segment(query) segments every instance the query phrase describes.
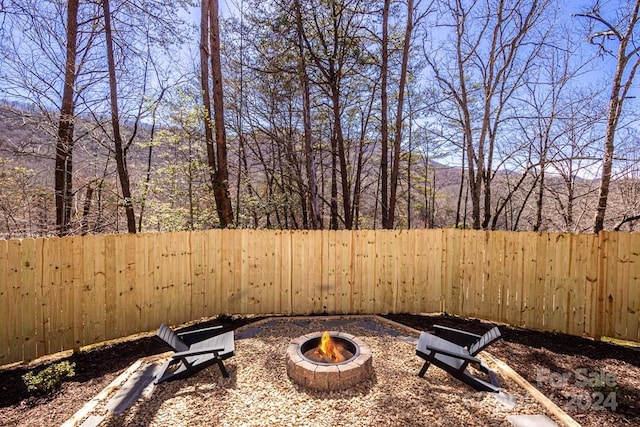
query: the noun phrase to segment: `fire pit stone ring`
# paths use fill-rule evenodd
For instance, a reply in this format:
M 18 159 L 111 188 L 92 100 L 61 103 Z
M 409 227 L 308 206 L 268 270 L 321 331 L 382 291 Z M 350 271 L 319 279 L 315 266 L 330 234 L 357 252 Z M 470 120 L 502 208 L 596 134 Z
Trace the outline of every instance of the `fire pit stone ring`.
M 315 361 L 306 357 L 301 350 L 304 347 L 309 347 L 309 343 L 321 341 L 322 331 L 303 335 L 292 340 L 287 348 L 286 357 L 287 372 L 290 378 L 302 386 L 315 390 L 334 391 L 349 388 L 372 376 L 373 372 L 371 348 L 362 340 L 352 335 L 343 332 L 329 331 L 330 337 L 344 344 L 353 355 L 349 359 L 335 363 L 324 363 Z

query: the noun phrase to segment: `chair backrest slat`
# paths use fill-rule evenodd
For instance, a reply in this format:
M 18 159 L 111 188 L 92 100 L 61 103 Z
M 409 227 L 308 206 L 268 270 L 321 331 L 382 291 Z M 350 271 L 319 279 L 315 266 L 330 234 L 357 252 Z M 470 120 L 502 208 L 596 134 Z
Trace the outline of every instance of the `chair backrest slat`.
M 189 350 L 189 346 L 183 342 L 177 334 L 163 323 L 158 330 L 157 335 L 173 348 L 177 352 L 185 351 Z
M 480 339 L 469 347 L 469 352 L 473 357 L 485 348 L 494 341 L 500 338 L 501 334 L 498 327 L 494 327 L 483 335 Z

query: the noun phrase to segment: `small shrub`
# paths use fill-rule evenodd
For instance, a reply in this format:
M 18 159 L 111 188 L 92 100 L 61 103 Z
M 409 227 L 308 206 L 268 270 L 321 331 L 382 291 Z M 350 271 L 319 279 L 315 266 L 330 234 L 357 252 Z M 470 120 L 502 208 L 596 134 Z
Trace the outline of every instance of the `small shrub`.
M 34 371 L 29 372 L 22 376 L 22 378 L 29 392 L 38 392 L 43 394 L 47 394 L 58 388 L 65 379 L 72 378 L 75 374 L 74 368 L 76 364 L 65 361 L 59 363 L 53 364 L 42 370 L 36 374 Z

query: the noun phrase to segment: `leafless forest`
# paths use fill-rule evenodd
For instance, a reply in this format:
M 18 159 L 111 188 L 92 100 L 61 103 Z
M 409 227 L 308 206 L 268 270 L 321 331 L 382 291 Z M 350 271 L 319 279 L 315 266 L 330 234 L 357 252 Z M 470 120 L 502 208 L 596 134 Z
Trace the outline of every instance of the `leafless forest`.
M 640 61 L 639 0 L 277 0 L 204 0 L 200 2 L 147 0 L 1 0 L 0 13 L 0 238 L 98 233 L 165 231 L 229 227 L 319 229 L 468 227 L 478 229 L 581 232 L 637 230 L 640 217 L 640 155 L 636 74 Z

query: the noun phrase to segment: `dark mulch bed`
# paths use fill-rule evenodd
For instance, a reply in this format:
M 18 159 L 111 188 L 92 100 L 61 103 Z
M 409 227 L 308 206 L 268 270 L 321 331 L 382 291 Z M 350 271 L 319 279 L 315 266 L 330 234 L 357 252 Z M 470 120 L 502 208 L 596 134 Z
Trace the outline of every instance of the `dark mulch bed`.
M 499 325 L 504 338 L 490 347 L 489 352 L 506 363 L 584 426 L 640 425 L 640 349 L 561 334 L 535 331 Z M 171 350 L 156 337 L 145 337 L 125 341 L 74 354 L 64 359 L 75 364 L 76 375 L 51 396 L 34 396 L 29 394 L 21 377 L 31 369 L 40 370 L 52 362 L 42 362 L 38 367 L 19 367 L 0 371 L 0 426 L 59 425 L 75 413 L 137 359 Z M 486 331 L 492 324 L 476 320 L 470 320 L 444 315 L 417 315 L 396 314 L 383 316 L 419 330 L 431 331 L 434 323 L 480 333 Z M 256 321 L 258 317 L 233 317 L 223 316 L 210 323 L 220 323 L 231 329 Z

